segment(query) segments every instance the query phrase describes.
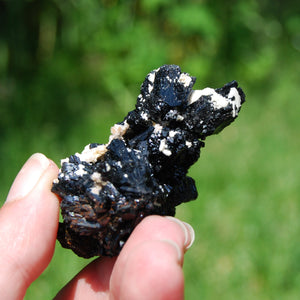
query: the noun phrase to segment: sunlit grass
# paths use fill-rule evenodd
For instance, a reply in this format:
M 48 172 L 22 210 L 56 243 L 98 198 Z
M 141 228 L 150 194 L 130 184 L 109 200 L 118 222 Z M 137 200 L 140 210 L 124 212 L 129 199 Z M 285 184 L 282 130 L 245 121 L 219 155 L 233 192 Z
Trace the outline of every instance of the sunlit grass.
M 187 255 L 184 268 L 186 277 L 186 299 L 221 299 L 298 299 L 300 278 L 299 245 L 300 222 L 299 183 L 298 179 L 300 168 L 298 156 L 299 150 L 299 139 L 295 137 L 300 124 L 295 129 L 292 116 L 299 108 L 299 104 L 293 102 L 293 106 L 285 106 L 285 110 L 278 109 L 279 102 L 284 100 L 275 97 L 264 103 L 252 102 L 250 98 L 236 123 L 217 137 L 208 138 L 202 157 L 191 173 L 198 181 L 199 199 L 178 209 L 178 216 L 190 222 L 195 227 L 197 239 Z M 285 97 L 291 96 L 286 92 Z

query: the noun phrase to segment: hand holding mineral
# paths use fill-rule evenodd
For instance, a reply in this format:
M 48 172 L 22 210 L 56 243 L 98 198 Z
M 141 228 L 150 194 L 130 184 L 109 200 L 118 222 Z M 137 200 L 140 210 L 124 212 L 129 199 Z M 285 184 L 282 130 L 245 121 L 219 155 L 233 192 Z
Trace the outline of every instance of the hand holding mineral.
M 185 251 L 191 246 L 194 236 L 193 230 L 189 225 L 171 217 L 149 216 L 142 221 L 135 229 L 117 259 L 108 257 L 96 259 L 75 276 L 59 293 L 55 299 L 125 299 L 145 299 L 146 294 L 148 299 L 175 299 L 182 300 L 184 297 L 182 264 Z M 54 163 L 42 154 L 34 154 L 25 164 L 14 181 L 6 201 L 0 211 L 0 247 L 1 251 L 0 260 L 0 281 L 1 299 L 23 299 L 28 287 L 44 270 L 50 262 L 53 256 L 58 224 L 59 206 L 59 200 L 50 190 L 53 179 L 57 176 L 58 168 Z M 43 277 L 44 284 L 50 277 Z M 52 287 L 55 282 L 49 282 Z

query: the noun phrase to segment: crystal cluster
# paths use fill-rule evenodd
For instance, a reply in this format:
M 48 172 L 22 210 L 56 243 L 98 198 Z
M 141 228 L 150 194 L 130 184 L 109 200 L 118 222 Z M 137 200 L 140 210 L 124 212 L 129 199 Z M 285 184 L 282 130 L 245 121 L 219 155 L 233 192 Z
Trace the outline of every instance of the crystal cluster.
M 124 120 L 111 128 L 111 135 L 107 144 L 94 143 L 87 145 L 81 153 L 77 153 L 61 161 L 61 168 L 58 177 L 53 184 L 52 191 L 61 197 L 61 210 L 63 222 L 59 224 L 58 239 L 63 247 L 71 249 L 78 255 L 87 258 L 94 256 L 114 256 L 118 254 L 136 225 L 145 217 L 153 214 L 174 216 L 176 205 L 198 198 L 194 180 L 187 176 L 188 168 L 198 160 L 206 137 L 219 132 L 236 118 L 242 104 L 245 100 L 245 96 L 237 82 L 233 81 L 218 89 L 206 88 L 202 90 L 192 90 L 196 78 L 182 72 L 177 65 L 164 65 L 148 74 L 143 82 L 135 109 L 127 114 Z

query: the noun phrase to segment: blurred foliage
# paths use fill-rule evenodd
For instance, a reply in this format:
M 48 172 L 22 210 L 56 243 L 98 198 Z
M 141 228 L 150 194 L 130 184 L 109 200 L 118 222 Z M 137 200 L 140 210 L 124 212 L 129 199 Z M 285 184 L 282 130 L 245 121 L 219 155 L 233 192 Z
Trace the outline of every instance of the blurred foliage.
M 179 64 L 183 71 L 197 77 L 196 88 L 208 86 L 218 87 L 236 78 L 244 89 L 248 99 L 238 121 L 219 136 L 210 138 L 199 162 L 191 171 L 199 186 L 199 200 L 178 208 L 178 215 L 195 226 L 198 239 L 185 258 L 186 299 L 298 299 L 300 282 L 299 151 L 300 107 L 298 94 L 300 63 L 300 15 L 294 1 L 243 0 L 239 1 L 175 0 L 24 0 L 0 1 L 0 133 L 1 199 L 4 199 L 16 173 L 31 153 L 41 151 L 56 161 L 81 149 L 89 142 L 106 142 L 111 124 L 122 120 L 128 110 L 133 109 L 140 85 L 147 73 L 163 64 Z M 50 298 L 86 263 L 58 246 L 53 261 L 47 270 L 28 291 L 28 299 Z

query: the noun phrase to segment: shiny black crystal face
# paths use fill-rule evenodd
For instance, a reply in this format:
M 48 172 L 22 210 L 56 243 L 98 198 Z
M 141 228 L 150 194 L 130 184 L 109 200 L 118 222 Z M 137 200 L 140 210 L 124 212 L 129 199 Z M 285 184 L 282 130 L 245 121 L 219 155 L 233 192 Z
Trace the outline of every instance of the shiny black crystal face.
M 124 121 L 112 127 L 109 141 L 106 145 L 94 143 L 87 146 L 82 153 L 78 153 L 63 160 L 60 172 L 51 190 L 62 198 L 61 207 L 63 222 L 59 224 L 58 239 L 63 247 L 72 249 L 77 255 L 88 258 L 94 256 L 114 256 L 118 254 L 136 225 L 145 217 L 153 214 L 174 216 L 176 205 L 198 198 L 194 180 L 187 176 L 188 168 L 197 161 L 206 136 L 219 132 L 236 118 L 245 97 L 243 92 L 234 81 L 219 89 L 191 90 L 196 79 L 183 72 L 176 65 L 165 65 L 148 74 L 141 87 L 135 110 L 129 112 Z

